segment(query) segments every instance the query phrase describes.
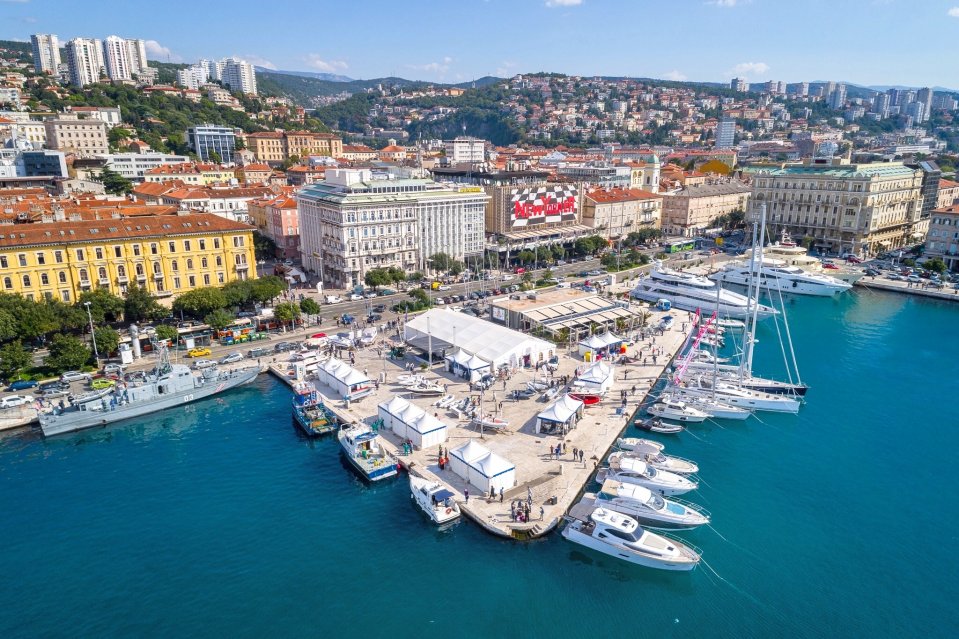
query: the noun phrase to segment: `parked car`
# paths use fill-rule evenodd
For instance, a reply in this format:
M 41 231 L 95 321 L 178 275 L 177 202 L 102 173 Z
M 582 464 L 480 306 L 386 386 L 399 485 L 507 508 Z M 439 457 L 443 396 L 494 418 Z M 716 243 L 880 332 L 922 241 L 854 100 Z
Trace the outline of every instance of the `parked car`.
M 378 313 L 372 313 L 367 316 L 367 321 L 371 323 L 380 321 L 382 319 L 382 315 Z
M 225 364 L 234 363 L 243 360 L 245 355 L 238 351 L 227 355 L 219 359 L 218 362 L 220 364 Z
M 95 390 L 99 390 L 112 387 L 116 384 L 115 380 L 106 378 L 101 378 L 91 381 L 91 387 Z
M 34 401 L 33 395 L 12 395 L 3 398 L 0 402 L 0 408 L 6 409 L 30 403 Z
M 854 255 L 850 255 L 845 258 L 845 259 L 847 263 L 855 264 L 859 264 L 863 262 L 863 260 L 858 257 Z
M 514 279 L 515 279 L 513 275 L 509 274 L 504 274 L 502 277 L 502 281 L 510 281 Z
M 124 373 L 124 368 L 121 364 L 113 363 L 109 363 L 104 366 L 103 370 L 103 374 L 109 376 L 113 375 L 116 376 L 120 376 Z
M 865 270 L 865 274 L 869 276 L 876 276 L 880 274 L 880 273 L 881 272 L 876 269 L 872 268 L 868 268 Z
M 91 374 L 85 373 L 78 371 L 68 371 L 61 374 L 60 379 L 61 381 L 66 382 L 85 381 L 91 379 Z
M 448 291 L 452 289 L 453 288 L 449 285 L 445 284 L 439 286 L 437 290 L 444 291 Z
M 69 384 L 57 381 L 41 384 L 39 388 L 39 394 L 43 397 L 48 399 L 52 398 L 65 396 L 70 394 L 70 389 Z
M 206 357 L 211 355 L 211 350 L 206 347 L 196 347 L 191 349 L 187 352 L 187 356 L 191 358 L 195 358 Z
M 298 349 L 298 345 L 294 343 L 290 342 L 281 341 L 274 345 L 274 351 L 278 353 L 280 352 L 284 352 Z
M 372 306 L 372 311 L 376 313 L 382 313 L 386 311 L 386 306 L 383 304 L 377 304 Z
M 359 301 L 364 299 L 363 295 L 355 293 L 354 293 L 349 296 L 350 301 Z
M 247 353 L 247 357 L 251 359 L 256 359 L 261 357 L 265 357 L 272 354 L 273 351 L 267 348 L 260 347 L 258 348 L 250 349 Z
M 216 365 L 216 363 L 214 360 L 206 359 L 197 359 L 192 363 L 191 367 L 196 370 L 200 370 L 210 368 Z

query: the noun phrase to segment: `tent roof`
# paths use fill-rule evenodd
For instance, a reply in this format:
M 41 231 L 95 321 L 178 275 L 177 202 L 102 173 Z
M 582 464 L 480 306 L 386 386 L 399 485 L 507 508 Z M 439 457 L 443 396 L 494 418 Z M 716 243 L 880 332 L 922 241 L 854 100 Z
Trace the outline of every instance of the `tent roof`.
M 404 423 L 408 425 L 413 423 L 421 417 L 425 412 L 423 409 L 409 402 L 408 406 L 397 415 Z
M 345 384 L 352 385 L 359 384 L 370 381 L 368 375 L 364 375 L 359 371 L 349 366 L 347 371 L 342 371 L 342 376 L 340 375 L 341 369 L 337 371 L 337 378 L 341 380 Z
M 599 336 L 605 343 L 607 346 L 609 345 L 621 343 L 624 339 L 622 337 L 618 336 L 611 332 L 607 332 Z
M 467 442 L 457 447 L 450 450 L 450 454 L 467 463 L 486 456 L 490 452 L 487 448 L 471 439 Z
M 464 365 L 470 370 L 476 370 L 484 368 L 490 367 L 490 363 L 486 361 L 475 355 L 473 355 Z
M 508 460 L 490 451 L 486 456 L 473 461 L 470 465 L 475 468 L 488 478 L 492 478 L 514 470 L 515 466 Z
M 577 400 L 565 395 L 538 414 L 538 418 L 547 421 L 562 423 L 566 422 L 571 417 L 584 405 L 582 401 Z
M 606 381 L 609 377 L 613 375 L 613 371 L 612 366 L 603 361 L 598 361 L 591 366 L 578 377 L 579 380 L 588 382 L 601 383 Z
M 393 396 L 390 400 L 382 402 L 377 406 L 394 416 L 398 416 L 411 404 L 407 400 L 399 396 Z
M 438 340 L 451 344 L 488 362 L 502 361 L 505 356 L 515 355 L 517 357 L 547 352 L 556 348 L 551 343 L 470 315 L 446 309 L 432 309 L 411 319 L 406 324 L 406 341 L 419 343 L 420 337 L 426 335 L 428 329 L 433 338 L 435 352 Z
M 447 355 L 446 359 L 451 361 L 461 366 L 465 366 L 470 359 L 470 355 L 464 351 L 460 348 L 455 352 L 451 355 Z
M 424 435 L 443 429 L 448 427 L 443 422 L 431 414 L 425 412 L 408 425 L 417 432 Z
M 579 342 L 579 345 L 594 349 L 599 348 L 603 348 L 608 344 L 598 335 L 590 335 L 589 337 Z

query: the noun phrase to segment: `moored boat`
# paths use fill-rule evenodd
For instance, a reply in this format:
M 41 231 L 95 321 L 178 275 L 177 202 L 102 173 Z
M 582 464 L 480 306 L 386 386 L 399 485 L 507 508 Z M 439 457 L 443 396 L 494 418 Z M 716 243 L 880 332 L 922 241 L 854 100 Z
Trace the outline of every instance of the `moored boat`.
M 598 404 L 601 400 L 601 396 L 593 394 L 573 393 L 569 393 L 569 397 L 583 402 L 583 404 L 588 406 Z
M 365 424 L 361 424 L 339 430 L 337 436 L 343 452 L 349 462 L 363 477 L 371 481 L 376 481 L 395 476 L 398 472 L 396 463 L 392 456 L 383 450 L 378 441 L 378 434 Z
M 675 529 L 691 529 L 710 523 L 710 515 L 701 507 L 686 503 L 680 500 L 667 498 L 642 486 L 607 480 L 603 485 L 601 490 L 596 496 L 597 504 L 633 517 L 642 525 L 656 528 Z
M 628 451 L 643 452 L 661 452 L 665 447 L 665 445 L 649 439 L 629 437 L 618 438 L 616 444 L 619 449 Z
M 639 429 L 661 434 L 676 434 L 683 431 L 685 427 L 683 425 L 666 422 L 658 418 L 652 418 L 648 419 L 638 419 L 633 422 L 634 426 Z
M 601 469 L 597 474 L 597 480 L 602 483 L 609 479 L 632 484 L 637 484 L 665 495 L 679 495 L 694 490 L 698 487 L 698 482 L 685 476 L 654 468 L 649 464 L 635 457 L 629 457 L 626 453 L 619 452 L 609 455 L 609 468 Z
M 674 400 L 668 396 L 662 396 L 657 402 L 647 407 L 646 412 L 656 417 L 675 420 L 687 423 L 697 423 L 705 421 L 710 415 L 683 402 Z
M 327 410 L 320 400 L 319 395 L 315 387 L 310 382 L 299 382 L 294 384 L 293 411 L 293 416 L 296 423 L 307 436 L 315 437 L 332 432 L 336 429 L 336 420 Z
M 430 518 L 435 524 L 444 524 L 452 521 L 460 517 L 461 513 L 453 493 L 437 482 L 432 481 L 410 474 L 409 478 L 411 497 L 415 502 Z
M 697 473 L 699 469 L 698 464 L 690 460 L 666 454 L 662 452 L 624 452 L 615 454 L 619 454 L 625 457 L 631 457 L 647 463 L 654 468 L 681 475 L 687 475 Z

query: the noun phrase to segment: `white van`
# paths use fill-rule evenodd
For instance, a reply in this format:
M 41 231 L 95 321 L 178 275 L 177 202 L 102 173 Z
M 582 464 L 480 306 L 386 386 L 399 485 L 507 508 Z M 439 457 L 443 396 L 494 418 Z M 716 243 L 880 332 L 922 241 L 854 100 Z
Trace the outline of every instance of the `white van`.
M 571 283 L 567 281 L 563 281 L 565 282 L 560 282 L 556 284 L 556 288 L 559 289 L 569 288 L 571 287 Z
M 339 303 L 343 301 L 339 296 L 335 295 L 326 295 L 324 299 L 325 299 L 325 303 L 330 304 L 334 304 Z

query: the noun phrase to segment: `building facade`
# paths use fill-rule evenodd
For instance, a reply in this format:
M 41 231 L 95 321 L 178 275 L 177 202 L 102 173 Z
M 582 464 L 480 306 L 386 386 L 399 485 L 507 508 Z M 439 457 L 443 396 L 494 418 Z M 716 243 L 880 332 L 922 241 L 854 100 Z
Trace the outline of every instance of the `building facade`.
M 411 272 L 425 269 L 426 259 L 441 251 L 460 261 L 483 252 L 483 213 L 486 197 L 482 190 L 453 188 L 422 179 L 397 179 L 386 176 L 376 180 L 369 170 L 333 169 L 327 171 L 325 181 L 303 187 L 296 195 L 299 210 L 300 242 L 304 268 L 320 275 L 324 284 L 345 289 L 362 283 L 367 271 L 377 268 L 395 267 Z
M 52 34 L 33 34 L 31 37 L 34 65 L 36 73 L 41 74 L 56 75 L 61 61 L 59 40 L 57 36 Z
M 484 140 L 470 137 L 460 136 L 443 143 L 445 155 L 449 163 L 454 165 L 465 163 L 482 163 L 485 159 L 485 147 L 486 143 Z
M 0 228 L 0 291 L 17 294 L 36 300 L 48 298 L 74 303 L 82 292 L 102 287 L 122 296 L 134 284 L 162 297 L 179 294 L 199 287 L 221 285 L 234 280 L 255 277 L 255 262 L 251 227 L 206 214 L 189 214 L 94 220 L 55 219 L 51 221 Z
M 738 210 L 747 212 L 750 198 L 750 188 L 739 182 L 730 180 L 692 184 L 688 182 L 677 192 L 664 194 L 662 214 L 662 228 L 667 235 L 680 236 L 694 236 L 714 226 L 716 218 Z
M 735 144 L 735 139 L 736 123 L 734 119 L 724 118 L 718 122 L 715 133 L 715 148 L 722 149 L 732 148 Z
M 107 134 L 107 126 L 104 122 L 94 119 L 53 119 L 44 121 L 46 133 L 46 144 L 50 149 L 75 153 L 81 156 L 101 155 L 109 153 L 109 144 Z
M 147 171 L 163 165 L 189 163 L 189 157 L 153 152 L 147 153 L 114 153 L 101 156 L 106 162 L 106 167 L 135 182 L 144 182 Z
M 773 237 L 786 230 L 795 238 L 811 237 L 814 247 L 821 251 L 870 255 L 911 244 L 921 232 L 922 190 L 923 171 L 897 162 L 866 164 L 850 164 L 843 159 L 807 160 L 804 164 L 762 171 L 753 176 L 753 196 L 749 211 L 755 217 L 765 204 L 767 212 L 767 224 Z
M 255 69 L 252 64 L 237 58 L 226 58 L 221 63 L 221 67 L 219 79 L 233 91 L 251 95 L 257 95 L 257 89 Z
M 103 42 L 103 59 L 105 70 L 109 79 L 114 81 L 125 80 L 133 80 L 135 76 L 147 67 L 147 61 L 144 41 L 137 39 L 127 39 L 116 36 L 108 36 Z
M 638 189 L 598 189 L 585 192 L 583 197 L 581 218 L 582 223 L 592 228 L 609 241 L 624 237 L 631 232 L 646 228 L 655 229 L 660 228 L 663 197 L 659 195 Z
M 83 38 L 75 38 L 66 44 L 67 62 L 71 84 L 80 87 L 99 82 L 101 76 L 105 71 L 101 41 L 97 39 Z
M 951 206 L 935 209 L 932 213 L 923 255 L 928 258 L 941 258 L 950 272 L 959 272 L 959 205 L 951 205 Z
M 219 125 L 206 124 L 190 127 L 187 131 L 187 142 L 189 146 L 203 162 L 215 161 L 214 153 L 218 155 L 220 162 L 229 164 L 234 162 L 235 143 L 235 133 L 233 128 Z

